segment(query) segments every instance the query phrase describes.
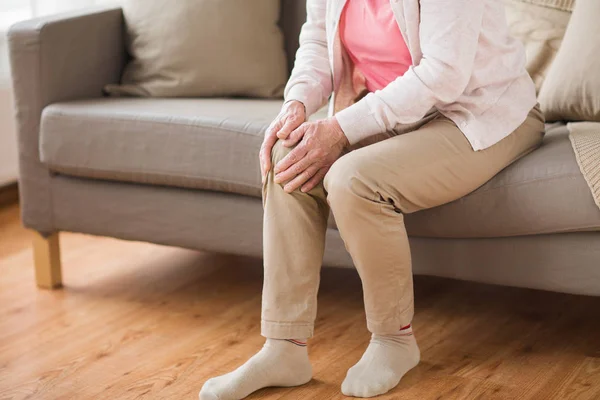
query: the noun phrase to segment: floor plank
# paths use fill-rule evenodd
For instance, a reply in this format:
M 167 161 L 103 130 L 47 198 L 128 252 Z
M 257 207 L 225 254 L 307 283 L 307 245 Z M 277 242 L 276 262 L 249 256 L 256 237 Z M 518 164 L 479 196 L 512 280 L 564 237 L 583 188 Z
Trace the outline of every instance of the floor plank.
M 65 233 L 61 234 L 65 289 L 54 291 L 40 290 L 35 287 L 29 233 L 19 225 L 18 206 L 0 208 L 0 399 L 193 399 L 206 378 L 232 370 L 259 349 L 263 340 L 259 335 L 259 324 L 262 277 L 260 260 Z M 416 303 L 415 332 L 422 351 L 422 363 L 405 377 L 398 388 L 380 399 L 508 399 L 600 399 L 600 298 L 577 296 L 484 285 L 418 276 L 415 281 Z M 360 280 L 354 270 L 324 269 L 322 280 L 316 336 L 309 345 L 316 379 L 301 388 L 268 388 L 252 395 L 250 399 L 345 399 L 338 389 L 347 371 L 360 357 L 370 337 L 365 327 Z

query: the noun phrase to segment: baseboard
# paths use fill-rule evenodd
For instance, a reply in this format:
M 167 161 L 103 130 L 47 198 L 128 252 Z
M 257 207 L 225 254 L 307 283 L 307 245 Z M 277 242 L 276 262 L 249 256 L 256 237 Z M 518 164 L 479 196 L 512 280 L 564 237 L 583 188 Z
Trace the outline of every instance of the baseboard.
M 12 183 L 0 186 L 0 207 L 4 207 L 18 203 L 19 199 L 18 183 L 14 182 L 16 183 Z

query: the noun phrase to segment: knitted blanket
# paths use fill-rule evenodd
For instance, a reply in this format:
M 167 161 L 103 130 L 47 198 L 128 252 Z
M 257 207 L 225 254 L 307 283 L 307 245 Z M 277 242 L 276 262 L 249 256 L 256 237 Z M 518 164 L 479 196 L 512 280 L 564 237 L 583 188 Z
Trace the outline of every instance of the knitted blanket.
M 567 125 L 570 132 L 570 140 L 572 145 L 581 171 L 592 193 L 596 204 L 600 207 L 600 123 L 592 122 L 579 122 L 575 123 L 570 123 Z
M 524 3 L 529 3 L 537 5 L 542 6 L 559 9 L 565 11 L 572 11 L 576 0 L 518 0 Z

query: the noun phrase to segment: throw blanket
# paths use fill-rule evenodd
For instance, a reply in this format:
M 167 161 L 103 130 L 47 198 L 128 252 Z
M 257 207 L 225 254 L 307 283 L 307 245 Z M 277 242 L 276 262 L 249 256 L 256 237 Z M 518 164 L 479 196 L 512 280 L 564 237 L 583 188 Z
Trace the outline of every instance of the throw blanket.
M 600 123 L 590 122 L 578 122 L 576 123 L 570 123 L 567 125 L 570 132 L 570 140 L 572 145 L 581 171 L 586 181 L 590 188 L 596 204 L 600 207 Z
M 572 11 L 574 6 L 575 0 L 520 0 L 521 2 L 534 4 L 536 5 L 559 9 L 565 11 Z

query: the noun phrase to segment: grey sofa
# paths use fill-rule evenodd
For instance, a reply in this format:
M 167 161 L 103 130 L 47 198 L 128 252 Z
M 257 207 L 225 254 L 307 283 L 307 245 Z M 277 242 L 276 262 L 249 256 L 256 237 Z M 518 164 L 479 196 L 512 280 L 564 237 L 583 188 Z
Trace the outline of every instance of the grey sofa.
M 18 126 L 20 157 L 22 213 L 24 225 L 37 232 L 34 244 L 38 285 L 57 288 L 61 282 L 57 232 L 70 231 L 205 250 L 261 256 L 262 222 L 261 189 L 257 157 L 264 130 L 281 105 L 281 100 L 229 99 L 140 99 L 103 97 L 103 85 L 118 82 L 125 59 L 122 10 L 104 9 L 21 22 L 10 29 L 9 40 Z M 406 216 L 413 251 L 414 272 L 490 283 L 600 296 L 600 213 L 578 168 L 564 123 L 550 124 L 542 148 L 509 167 L 480 189 L 457 202 Z M 290 65 L 297 46 L 298 31 L 305 17 L 303 1 L 284 0 L 282 19 Z M 328 234 L 324 265 L 351 268 L 352 264 L 332 220 Z

